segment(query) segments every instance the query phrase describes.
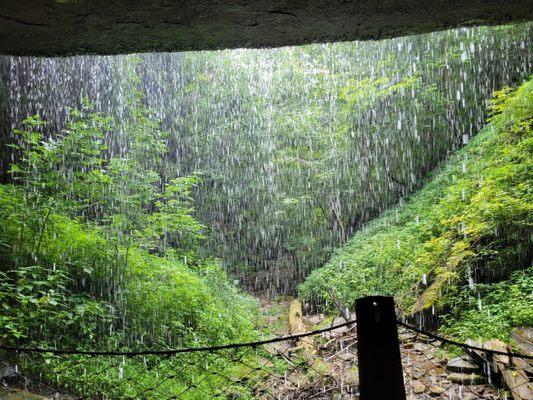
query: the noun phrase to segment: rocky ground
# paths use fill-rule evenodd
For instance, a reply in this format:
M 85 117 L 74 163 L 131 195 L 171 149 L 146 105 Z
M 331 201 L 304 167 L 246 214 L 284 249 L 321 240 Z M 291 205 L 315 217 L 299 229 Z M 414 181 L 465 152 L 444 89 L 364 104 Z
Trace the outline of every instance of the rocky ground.
M 287 400 L 300 399 L 333 399 L 337 400 L 358 399 L 357 337 L 355 327 L 345 327 L 312 337 L 313 351 L 303 349 L 301 343 L 281 342 L 266 347 L 269 353 L 278 355 L 292 364 L 281 379 L 270 378 L 267 384 L 275 398 Z M 490 379 L 466 353 L 458 357 L 453 357 L 444 350 L 440 342 L 408 331 L 402 328 L 399 334 L 407 398 L 412 400 L 433 399 L 462 400 L 485 399 L 512 399 L 510 393 L 500 387 L 490 383 Z M 262 304 L 267 316 L 267 321 L 275 335 L 290 335 L 287 322 L 287 301 L 275 304 Z M 341 324 L 345 322 L 343 318 L 328 319 L 322 315 L 309 315 L 301 318 L 308 329 L 315 329 L 329 325 Z M 533 392 L 529 398 L 533 400 Z
M 488 379 L 479 368 L 465 355 L 455 358 L 446 357 L 440 342 L 435 340 L 429 340 L 424 337 L 405 331 L 399 332 L 407 399 L 432 399 L 436 398 L 469 400 L 478 399 L 506 399 L 510 398 L 505 392 L 494 385 L 488 384 Z
M 287 340 L 262 346 L 261 370 L 257 372 L 260 377 L 255 397 L 259 399 L 300 400 L 346 400 L 359 398 L 356 325 L 339 328 L 297 341 Z M 463 400 L 485 399 L 490 400 L 513 400 L 511 392 L 503 389 L 504 383 L 494 375 L 490 378 L 486 372 L 491 365 L 485 365 L 485 372 L 469 355 L 451 356 L 443 347 L 440 341 L 400 328 L 399 337 L 407 399 L 412 400 L 434 399 Z M 269 337 L 290 336 L 295 328 L 305 332 L 345 323 L 345 319 L 327 317 L 321 314 L 301 316 L 302 312 L 289 318 L 290 301 L 262 302 L 264 314 L 262 328 Z M 526 377 L 527 383 L 517 390 L 513 390 L 514 400 L 533 400 L 533 392 L 531 384 L 532 366 L 523 360 L 502 360 L 507 363 L 523 365 L 522 370 L 516 368 L 508 371 L 514 377 Z M 48 394 L 46 388 L 37 388 L 30 391 L 10 387 L 9 390 L 0 388 L 0 399 L 11 400 L 47 400 L 58 397 Z M 31 392 L 46 393 L 43 397 Z M 529 351 L 526 347 L 523 352 Z

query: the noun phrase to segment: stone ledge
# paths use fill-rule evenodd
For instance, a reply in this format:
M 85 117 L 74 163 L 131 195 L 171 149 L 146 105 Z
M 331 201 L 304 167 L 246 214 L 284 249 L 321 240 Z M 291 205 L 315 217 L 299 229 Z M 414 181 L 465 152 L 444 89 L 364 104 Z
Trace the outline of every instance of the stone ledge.
M 529 0 L 488 1 L 484 0 L 372 0 L 350 1 L 332 0 L 286 1 L 234 1 L 199 0 L 195 1 L 155 0 L 140 1 L 122 0 L 109 1 L 85 0 L 3 0 L 0 12 L 0 54 L 44 56 L 63 56 L 81 54 L 113 54 L 138 52 L 216 49 L 244 47 L 271 47 L 318 42 L 377 39 L 427 32 L 460 26 L 501 24 L 506 22 L 533 20 L 533 9 Z

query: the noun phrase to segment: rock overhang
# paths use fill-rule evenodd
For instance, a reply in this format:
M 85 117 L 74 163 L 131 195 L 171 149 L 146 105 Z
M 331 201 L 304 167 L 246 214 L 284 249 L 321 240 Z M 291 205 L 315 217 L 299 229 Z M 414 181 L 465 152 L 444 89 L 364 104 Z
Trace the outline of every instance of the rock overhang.
M 169 0 L 148 0 L 142 1 L 120 0 L 3 0 L 0 10 L 0 54 L 39 56 L 64 56 L 84 54 L 111 54 L 176 51 L 274 47 L 319 42 L 380 39 L 427 32 L 461 26 L 502 24 L 507 22 L 533 20 L 533 8 L 530 0 L 491 1 L 487 0 L 361 0 L 357 1 L 325 0 L 224 1 L 216 0 L 199 0 L 192 2 Z

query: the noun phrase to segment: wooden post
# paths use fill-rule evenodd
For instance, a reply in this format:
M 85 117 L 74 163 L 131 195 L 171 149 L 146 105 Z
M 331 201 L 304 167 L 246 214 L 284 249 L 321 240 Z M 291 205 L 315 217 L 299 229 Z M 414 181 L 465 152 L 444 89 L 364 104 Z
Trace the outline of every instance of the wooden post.
M 377 296 L 370 296 L 356 300 L 357 335 L 358 343 L 358 360 L 360 391 L 360 400 L 406 400 L 398 336 L 394 302 L 393 297 Z

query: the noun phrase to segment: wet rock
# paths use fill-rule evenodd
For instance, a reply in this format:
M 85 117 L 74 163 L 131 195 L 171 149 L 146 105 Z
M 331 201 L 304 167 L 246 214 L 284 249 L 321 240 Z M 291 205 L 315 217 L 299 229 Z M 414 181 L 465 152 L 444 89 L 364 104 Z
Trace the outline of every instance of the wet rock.
M 444 388 L 436 384 L 429 387 L 429 391 L 432 396 L 438 396 L 442 394 L 445 390 Z
M 355 354 L 354 354 L 350 352 L 342 352 L 338 354 L 337 353 L 336 357 L 344 361 L 353 361 L 355 358 Z
M 426 386 L 421 382 L 417 380 L 415 380 L 414 382 L 413 380 L 412 386 L 413 392 L 416 394 L 420 394 L 425 392 L 426 390 Z
M 397 336 L 399 336 L 399 340 L 403 342 L 410 341 L 412 341 L 416 339 L 416 334 L 407 332 L 403 333 L 401 333 Z
M 349 330 L 348 326 L 344 326 L 330 331 L 330 336 L 334 338 L 337 338 L 343 335 Z M 332 321 L 331 326 L 341 325 L 342 324 L 346 323 L 346 321 L 341 317 L 337 317 Z
M 469 374 L 481 372 L 479 366 L 474 363 L 471 359 L 465 356 L 461 356 L 463 357 L 459 357 L 449 360 L 446 366 L 446 369 L 451 372 L 465 373 Z
M 528 355 L 533 355 L 533 327 L 516 327 L 518 328 L 513 328 L 510 334 L 511 338 L 511 342 L 517 347 L 518 347 L 521 352 Z
M 312 327 L 319 325 L 323 320 L 324 319 L 323 316 L 319 315 L 312 315 L 314 316 L 304 317 L 304 322 L 309 326 L 314 326 Z
M 344 318 L 340 317 L 336 317 L 332 322 L 332 324 L 333 326 L 345 324 L 347 322 Z M 338 330 L 348 330 L 348 329 L 345 325 L 344 327 L 338 328 Z
M 418 342 L 414 344 L 413 347 L 414 350 L 422 353 L 426 353 L 430 352 L 433 348 L 431 345 L 419 342 Z
M 479 399 L 478 395 L 474 393 L 470 392 L 467 392 L 462 394 L 461 400 L 474 400 Z
M 411 376 L 412 376 L 417 379 L 418 379 L 425 375 L 427 370 L 421 368 L 415 367 L 414 366 L 411 372 Z
M 0 53 L 5 54 L 49 56 L 67 56 L 79 54 L 108 54 L 159 51 L 213 50 L 244 47 L 259 48 L 343 40 L 367 40 L 422 33 L 448 27 L 463 26 L 466 20 L 475 25 L 530 20 L 532 15 L 530 2 L 521 0 L 444 2 L 433 0 L 425 2 L 392 0 L 381 2 L 377 0 L 363 0 L 356 3 L 341 1 L 323 1 L 287 2 L 217 1 L 199 0 L 194 2 L 156 1 L 133 2 L 125 0 L 98 1 L 61 0 L 28 2 L 12 0 L 2 2 L 2 21 L 0 25 Z
M 461 384 L 466 385 L 471 385 L 483 383 L 487 380 L 486 379 L 485 377 L 481 375 L 472 373 L 467 373 L 453 372 L 449 374 L 449 378 L 452 382 Z

